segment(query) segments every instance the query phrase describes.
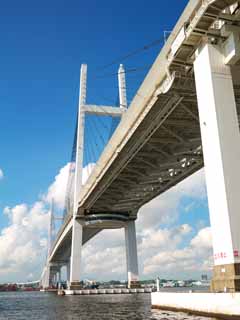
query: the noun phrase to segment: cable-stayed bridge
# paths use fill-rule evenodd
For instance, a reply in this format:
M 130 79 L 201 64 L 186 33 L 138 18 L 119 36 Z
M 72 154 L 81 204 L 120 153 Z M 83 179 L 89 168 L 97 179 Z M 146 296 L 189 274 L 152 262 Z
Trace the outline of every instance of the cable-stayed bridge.
M 42 276 L 42 287 L 48 287 L 63 265 L 67 265 L 67 273 L 69 288 L 76 289 L 80 288 L 81 270 L 81 250 L 83 245 L 103 229 L 112 228 L 125 228 L 128 281 L 129 287 L 138 285 L 138 270 L 135 222 L 139 210 L 143 205 L 181 181 L 205 165 L 206 177 L 213 241 L 215 267 L 212 290 L 221 290 L 227 286 L 240 291 L 240 236 L 236 228 L 240 221 L 237 211 L 239 210 L 237 189 L 240 176 L 238 165 L 240 158 L 240 138 L 238 117 L 240 112 L 240 77 L 239 73 L 240 49 L 240 17 L 239 2 L 231 0 L 191 0 L 186 8 L 128 108 L 124 68 L 121 64 L 118 72 L 119 94 L 119 106 L 91 105 L 86 103 L 87 89 L 87 66 L 82 64 L 81 71 L 78 118 L 66 197 L 65 210 L 63 222 L 50 247 L 46 264 Z M 86 138 L 93 137 L 94 126 L 86 135 L 86 120 L 89 114 L 94 122 L 100 116 L 104 127 L 108 127 L 105 117 L 121 119 L 92 170 L 87 180 L 83 182 L 83 164 L 89 151 Z M 98 135 L 105 135 L 102 130 Z M 223 232 L 227 237 L 222 238 Z M 226 272 L 220 273 L 223 268 Z

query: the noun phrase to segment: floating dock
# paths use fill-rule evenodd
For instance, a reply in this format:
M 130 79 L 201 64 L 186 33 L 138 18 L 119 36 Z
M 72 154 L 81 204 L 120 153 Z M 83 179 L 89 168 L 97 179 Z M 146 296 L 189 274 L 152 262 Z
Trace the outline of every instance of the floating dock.
M 240 293 L 184 293 L 162 292 L 153 292 L 151 294 L 152 308 L 155 308 L 165 310 L 178 311 L 185 312 L 198 315 L 215 317 L 219 319 L 233 319 L 240 320 Z
M 135 289 L 119 288 L 115 288 L 111 289 L 88 289 L 78 290 L 74 290 L 64 289 L 59 291 L 61 291 L 63 295 L 90 295 L 109 294 L 133 294 L 146 293 L 150 293 L 152 292 L 151 288 L 139 288 Z

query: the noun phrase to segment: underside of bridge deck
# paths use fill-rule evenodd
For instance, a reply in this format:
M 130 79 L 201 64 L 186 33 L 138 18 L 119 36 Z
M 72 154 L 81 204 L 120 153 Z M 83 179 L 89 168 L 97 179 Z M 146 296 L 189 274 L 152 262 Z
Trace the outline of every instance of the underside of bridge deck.
M 204 39 L 217 43 L 225 40 L 215 22 L 219 17 L 230 24 L 236 24 L 237 18 L 233 15 L 232 21 L 229 15 L 223 16 L 223 9 L 236 2 L 232 0 L 224 1 L 217 1 L 209 1 L 203 10 L 202 1 L 195 8 L 194 12 L 184 26 L 185 39 L 178 48 L 169 47 L 167 55 L 168 65 L 168 72 L 162 82 L 165 90 L 156 86 L 151 98 L 146 103 L 143 117 L 135 126 L 134 130 L 129 129 L 129 138 L 122 148 L 117 146 L 117 156 L 108 168 L 107 174 L 103 174 L 88 194 L 80 202 L 79 212 L 84 212 L 84 216 L 104 212 L 111 213 L 123 213 L 128 214 L 134 218 L 139 208 L 150 200 L 164 192 L 204 166 L 203 161 L 198 111 L 193 65 L 195 57 L 194 53 Z M 238 114 L 240 114 L 240 83 L 236 64 L 233 69 L 233 80 Z
M 196 93 L 192 68 L 187 73 L 183 74 L 178 71 L 171 88 L 166 94 L 161 94 L 152 108 L 150 112 L 134 133 L 130 140 L 111 167 L 110 172 L 114 172 L 115 180 L 111 174 L 111 181 L 108 176 L 100 181 L 96 190 L 104 190 L 91 207 L 88 213 L 109 212 L 119 213 L 126 212 L 135 214 L 140 207 L 144 204 L 173 186 L 202 167 L 203 163 L 200 129 L 199 124 Z M 235 95 L 237 104 L 238 114 L 240 114 L 240 86 L 235 84 Z

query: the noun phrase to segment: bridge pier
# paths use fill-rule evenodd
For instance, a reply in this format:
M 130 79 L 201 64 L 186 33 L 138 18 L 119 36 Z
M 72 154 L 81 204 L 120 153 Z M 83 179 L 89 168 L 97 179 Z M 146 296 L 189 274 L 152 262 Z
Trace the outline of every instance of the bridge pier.
M 139 287 L 139 275 L 138 266 L 137 245 L 136 236 L 135 221 L 133 220 L 127 222 L 125 228 L 125 236 L 126 256 L 127 266 L 128 284 L 128 288 L 134 288 Z
M 70 260 L 69 260 L 66 265 L 66 273 L 67 283 L 71 282 L 70 281 Z
M 61 266 L 59 267 L 58 276 L 58 283 L 61 287 L 62 277 L 61 270 Z
M 45 289 L 50 287 L 50 267 L 47 265 L 45 268 L 42 279 L 41 284 L 41 286 Z
M 77 290 L 81 288 L 80 284 L 81 266 L 81 262 L 82 242 L 83 227 L 81 224 L 75 217 L 73 221 L 72 236 L 71 256 L 70 265 L 70 284 L 69 289 L 73 290 Z
M 231 70 L 229 66 L 224 63 L 224 56 L 221 51 L 220 47 L 209 44 L 205 44 L 203 48 L 197 52 L 197 56 L 194 65 L 195 78 L 199 112 L 202 141 L 208 197 L 209 208 L 213 242 L 214 260 L 214 274 L 211 287 L 213 291 L 240 291 L 240 234 L 239 230 L 240 220 L 239 212 L 240 208 L 239 186 L 240 176 L 239 163 L 240 165 L 240 137 Z

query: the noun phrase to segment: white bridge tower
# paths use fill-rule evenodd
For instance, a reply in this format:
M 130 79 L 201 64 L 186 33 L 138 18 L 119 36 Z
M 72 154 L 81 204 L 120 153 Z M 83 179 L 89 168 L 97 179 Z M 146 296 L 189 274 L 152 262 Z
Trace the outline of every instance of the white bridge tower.
M 115 117 L 122 117 L 127 109 L 126 83 L 124 66 L 121 64 L 118 71 L 119 97 L 119 108 L 112 106 L 105 106 L 89 105 L 86 103 L 87 87 L 87 65 L 83 64 L 81 67 L 80 78 L 80 86 L 79 101 L 78 116 L 77 139 L 75 174 L 73 222 L 72 231 L 72 239 L 70 263 L 67 264 L 67 269 L 69 288 L 72 289 L 77 289 L 81 288 L 80 282 L 81 276 L 81 256 L 83 240 L 84 217 L 84 213 L 78 210 L 79 197 L 82 186 L 83 155 L 84 151 L 84 138 L 85 118 L 85 114 L 90 114 L 102 116 L 105 115 Z M 138 281 L 137 245 L 136 241 L 135 220 L 126 221 L 125 226 L 126 251 L 127 261 L 128 287 L 135 286 Z

